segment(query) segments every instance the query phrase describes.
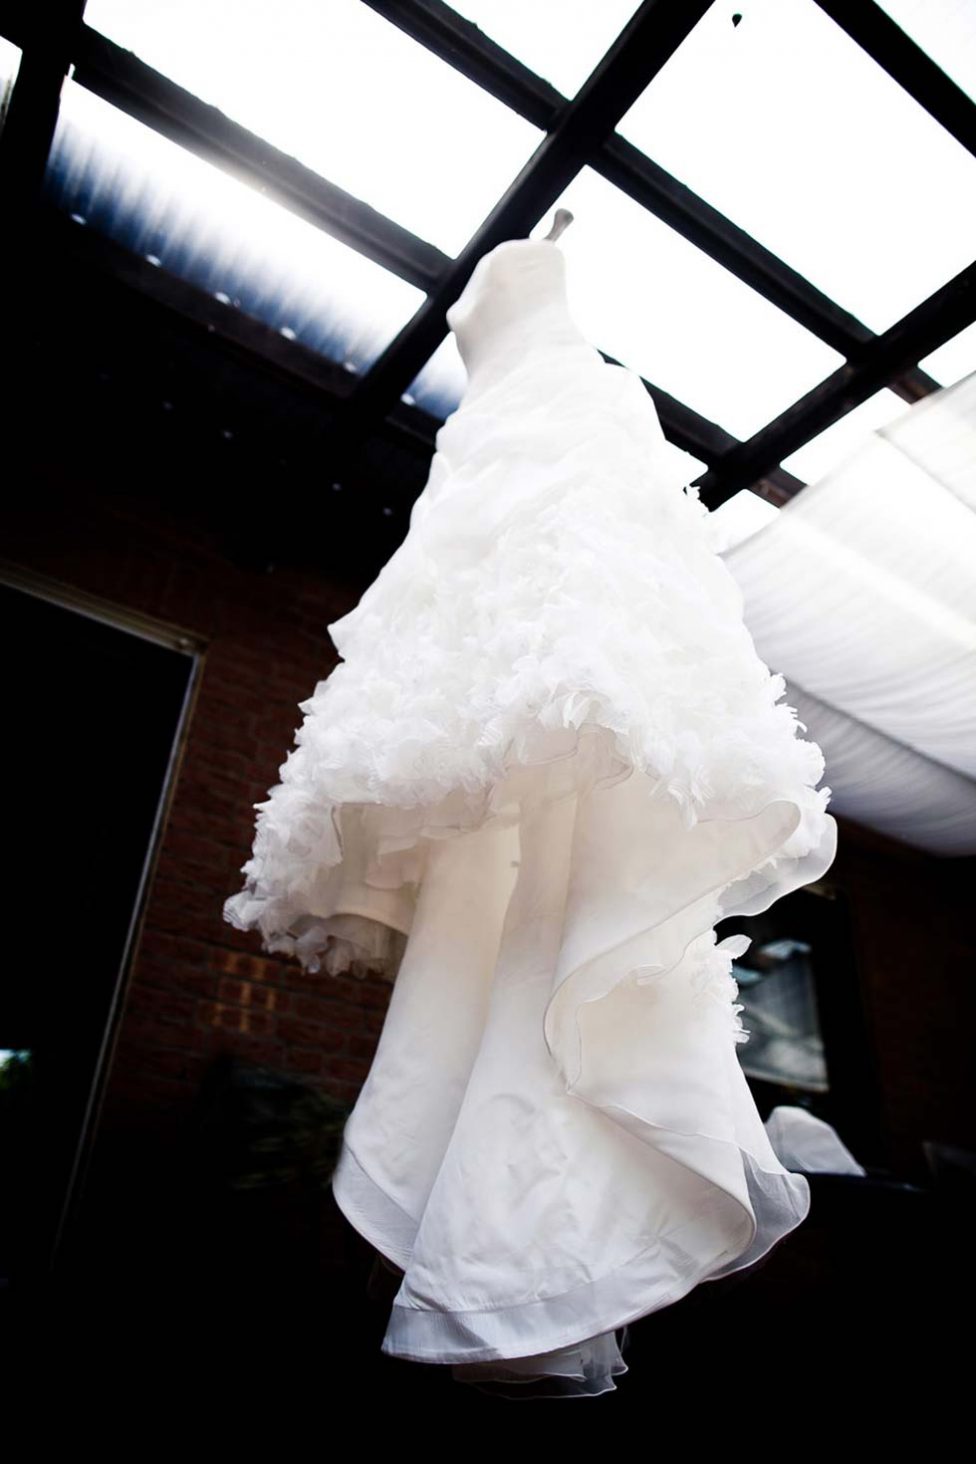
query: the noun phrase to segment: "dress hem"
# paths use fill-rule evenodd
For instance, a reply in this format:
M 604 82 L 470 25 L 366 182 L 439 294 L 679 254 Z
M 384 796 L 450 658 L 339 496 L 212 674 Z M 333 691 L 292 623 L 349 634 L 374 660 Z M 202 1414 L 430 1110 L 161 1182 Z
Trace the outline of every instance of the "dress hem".
M 755 1225 L 752 1209 L 737 1230 L 741 1240 L 730 1243 L 728 1228 L 706 1257 L 694 1256 L 674 1239 L 683 1231 L 702 1227 L 705 1219 L 742 1202 L 723 1189 L 688 1220 L 664 1235 L 612 1272 L 562 1294 L 495 1309 L 443 1311 L 394 1303 L 381 1351 L 411 1361 L 446 1365 L 495 1361 L 551 1352 L 620 1328 L 674 1303 L 707 1280 L 716 1280 L 755 1264 L 804 1221 L 810 1209 L 810 1188 L 804 1176 L 791 1171 L 766 1169 L 749 1150 L 736 1143 L 753 1194 L 768 1191 L 768 1180 L 772 1178 L 784 1201 L 775 1227 Z M 406 1273 L 417 1225 L 368 1174 L 345 1141 L 331 1182 L 337 1204 L 351 1224 L 385 1257 Z M 727 1146 L 735 1141 L 702 1134 L 685 1135 L 661 1125 L 647 1124 L 661 1132 Z M 556 1324 L 569 1306 L 576 1316 L 549 1334 L 538 1325 L 541 1317 Z M 402 1246 L 391 1234 L 406 1225 L 414 1233 Z M 441 1337 L 441 1346 L 424 1347 L 423 1338 Z M 679 1279 L 662 1291 L 662 1284 L 677 1275 Z

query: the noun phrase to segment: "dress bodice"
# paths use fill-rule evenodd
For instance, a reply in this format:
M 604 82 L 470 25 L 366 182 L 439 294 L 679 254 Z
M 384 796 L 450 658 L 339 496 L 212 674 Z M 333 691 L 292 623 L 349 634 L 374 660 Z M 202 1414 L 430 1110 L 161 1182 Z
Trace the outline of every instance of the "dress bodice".
M 469 378 L 469 386 L 484 385 L 523 360 L 530 351 L 571 346 L 592 349 L 572 317 L 567 297 L 565 257 L 556 244 L 547 240 L 519 239 L 505 241 L 480 259 L 459 298 L 447 312 L 447 322 L 454 335 Z

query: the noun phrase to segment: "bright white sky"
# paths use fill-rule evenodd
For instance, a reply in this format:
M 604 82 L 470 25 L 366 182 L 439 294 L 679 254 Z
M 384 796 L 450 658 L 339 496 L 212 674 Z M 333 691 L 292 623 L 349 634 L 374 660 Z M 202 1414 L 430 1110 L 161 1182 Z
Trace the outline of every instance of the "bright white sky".
M 976 162 L 809 0 L 717 0 L 619 126 L 624 136 L 876 331 L 883 331 L 971 261 L 976 251 Z M 85 20 L 197 95 L 450 254 L 457 253 L 533 152 L 541 134 L 356 0 L 102 0 L 88 0 Z M 839 355 L 590 170 L 584 170 L 563 199 L 577 218 L 562 240 L 575 314 L 592 342 L 738 437 L 751 435 L 839 365 Z M 568 96 L 573 95 L 637 6 L 629 0 L 459 0 L 458 9 Z M 278 211 L 262 199 L 248 226 L 267 229 L 266 254 L 292 240 L 283 270 L 319 269 L 318 284 L 345 314 L 361 311 L 360 346 L 347 348 L 360 366 L 409 318 L 416 293 L 368 265 L 332 240 L 325 271 L 314 241 L 272 221 Z M 966 87 L 976 74 L 976 0 L 885 0 L 884 8 Z M 890 419 L 907 405 L 883 391 L 784 464 L 806 480 L 825 470 L 856 436 Z M 976 367 L 976 333 L 971 329 L 935 354 L 926 368 L 944 385 Z M 156 180 L 183 198 L 192 172 L 180 150 L 168 145 L 145 158 Z M 463 379 L 451 342 L 412 389 L 420 401 L 437 380 L 457 392 Z M 106 148 L 125 132 L 130 167 L 136 167 L 137 133 L 104 110 L 99 127 Z M 215 228 L 241 234 L 225 189 Z M 198 164 L 194 187 L 207 194 L 205 165 Z

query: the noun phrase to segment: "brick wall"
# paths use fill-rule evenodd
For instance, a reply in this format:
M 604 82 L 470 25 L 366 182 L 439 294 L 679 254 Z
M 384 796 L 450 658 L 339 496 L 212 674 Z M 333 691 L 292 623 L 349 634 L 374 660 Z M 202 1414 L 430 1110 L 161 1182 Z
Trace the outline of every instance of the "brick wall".
M 972 916 L 974 859 L 932 858 L 845 822 L 832 876 L 848 895 L 856 966 L 872 1044 L 887 1165 L 906 1178 L 923 1179 L 928 1171 L 922 1145 L 927 1139 L 976 1151 L 976 1103 L 972 1100 L 976 1066 L 976 938 Z
M 207 643 L 202 676 L 135 955 L 101 1120 L 102 1128 L 166 1134 L 189 1110 L 212 1058 L 228 1051 L 301 1078 L 349 1104 L 369 1069 L 390 991 L 383 980 L 305 975 L 297 962 L 264 956 L 255 933 L 239 933 L 222 920 L 222 901 L 241 886 L 240 867 L 250 852 L 255 803 L 265 798 L 301 722 L 298 705 L 336 663 L 326 626 L 354 605 L 360 591 L 292 567 L 264 573 L 232 563 L 213 524 L 146 500 L 87 494 L 81 514 L 74 481 L 70 505 L 57 484 L 46 483 L 36 518 L 26 509 L 7 530 L 7 558 L 138 610 L 184 626 Z M 923 1138 L 976 1146 L 972 1102 L 973 942 L 962 862 L 928 859 L 842 822 L 841 847 L 833 874 L 848 892 L 854 914 L 857 959 L 878 1067 L 891 1165 L 918 1172 Z
M 250 854 L 256 803 L 267 797 L 303 717 L 297 706 L 337 662 L 326 626 L 355 604 L 359 592 L 296 569 L 265 573 L 230 563 L 215 531 L 147 502 L 92 496 L 70 507 L 46 486 L 37 520 L 23 508 L 6 534 L 6 557 L 26 567 L 140 612 L 182 626 L 206 643 L 201 676 L 135 952 L 100 1125 L 163 1131 L 187 1113 L 213 1056 L 227 1051 L 311 1081 L 339 1100 L 351 1102 L 368 1070 L 388 1000 L 389 984 L 381 979 L 305 975 L 297 962 L 263 955 L 256 932 L 240 933 L 222 919 L 222 902 L 244 883 L 240 868 Z

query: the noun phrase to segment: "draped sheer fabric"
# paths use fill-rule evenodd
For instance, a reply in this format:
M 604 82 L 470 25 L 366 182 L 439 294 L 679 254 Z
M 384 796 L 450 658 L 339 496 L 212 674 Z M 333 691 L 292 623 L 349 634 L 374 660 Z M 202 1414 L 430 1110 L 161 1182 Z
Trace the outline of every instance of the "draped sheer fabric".
M 750 944 L 744 936 L 716 940 L 719 920 L 757 912 L 828 870 L 837 845 L 820 747 L 802 738 L 781 677 L 760 660 L 742 617 L 742 593 L 713 546 L 708 515 L 690 484 L 698 466 L 665 440 L 653 405 L 637 376 L 605 362 L 576 329 L 567 306 L 563 255 L 553 243 L 527 240 L 504 243 L 481 261 L 449 318 L 470 376 L 466 395 L 440 432 L 427 486 L 415 502 L 406 539 L 354 609 L 328 628 L 343 660 L 301 706 L 305 721 L 259 816 L 245 887 L 225 904 L 225 918 L 326 977 L 353 956 L 394 983 L 375 1058 L 345 1129 L 332 1189 L 347 1219 L 403 1274 L 382 1346 L 392 1356 L 451 1367 L 457 1380 L 522 1396 L 595 1396 L 616 1386 L 627 1324 L 764 1255 L 809 1213 L 809 1182 L 778 1159 L 736 1057 L 744 1033 L 731 964 Z M 383 950 L 382 929 L 399 933 L 403 945 Z
M 951 857 L 976 853 L 976 673 L 976 373 L 917 402 L 884 428 L 868 435 L 838 466 L 790 500 L 766 526 L 722 554 L 743 595 L 743 614 L 760 656 L 784 674 L 789 701 L 828 759 L 834 811 L 931 853 Z

